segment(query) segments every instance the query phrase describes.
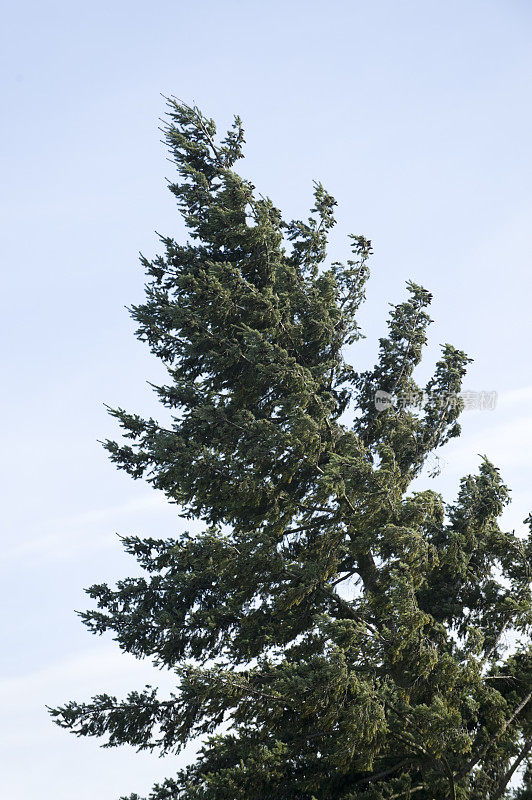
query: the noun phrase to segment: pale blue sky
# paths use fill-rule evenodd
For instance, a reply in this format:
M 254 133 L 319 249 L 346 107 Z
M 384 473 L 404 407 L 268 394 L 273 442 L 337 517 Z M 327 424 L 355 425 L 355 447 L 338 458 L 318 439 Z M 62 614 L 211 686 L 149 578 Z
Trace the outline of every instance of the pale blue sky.
M 460 475 L 476 467 L 479 452 L 494 459 L 515 492 L 507 523 L 516 526 L 532 508 L 531 256 L 532 164 L 532 12 L 527 1 L 447 0 L 319 2 L 124 2 L 80 4 L 61 2 L 10 3 L 3 9 L 0 56 L 2 60 L 2 292 L 4 457 L 1 466 L 3 542 L 0 557 L 3 617 L 0 698 L 7 722 L 0 733 L 0 748 L 6 756 L 0 793 L 7 800 L 110 800 L 133 791 L 144 792 L 158 778 L 173 771 L 174 760 L 99 749 L 95 741 L 77 740 L 52 726 L 42 706 L 104 690 L 120 693 L 154 678 L 149 668 L 119 654 L 110 640 L 90 637 L 72 611 L 86 607 L 82 587 L 130 573 L 135 566 L 121 554 L 114 532 L 170 536 L 181 523 L 151 490 L 113 470 L 96 440 L 114 433 L 102 403 L 150 412 L 155 405 L 144 381 L 157 380 L 161 370 L 132 336 L 133 327 L 123 307 L 141 299 L 143 277 L 137 263 L 138 250 L 152 256 L 158 245 L 153 231 L 179 236 L 183 230 L 163 178 L 172 174 L 156 125 L 165 108 L 160 93 L 174 93 L 227 125 L 235 112 L 245 120 L 249 154 L 241 169 L 290 216 L 304 216 L 311 201 L 312 179 L 320 179 L 340 202 L 331 251 L 336 258 L 347 255 L 346 233 L 363 233 L 374 241 L 373 276 L 361 320 L 369 339 L 352 355 L 356 364 L 369 365 L 384 326 L 388 302 L 402 299 L 406 278 L 424 284 L 435 296 L 428 362 L 433 363 L 439 342 L 450 341 L 475 357 L 465 387 L 499 392 L 497 410 L 465 413 L 463 438 L 443 451 L 445 472 L 436 484 L 452 498 Z

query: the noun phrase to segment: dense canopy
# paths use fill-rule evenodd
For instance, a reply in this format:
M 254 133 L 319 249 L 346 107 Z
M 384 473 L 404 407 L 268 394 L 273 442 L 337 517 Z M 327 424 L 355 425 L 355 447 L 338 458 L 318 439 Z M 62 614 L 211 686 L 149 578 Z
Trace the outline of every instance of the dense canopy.
M 431 488 L 415 492 L 409 487 L 437 448 L 459 433 L 460 389 L 468 358 L 447 344 L 428 384 L 420 388 L 413 379 L 426 339 L 431 295 L 419 285 L 408 284 L 408 298 L 393 307 L 374 370 L 360 371 L 346 362 L 346 345 L 356 357 L 357 311 L 364 298 L 371 242 L 353 235 L 347 263 L 328 263 L 326 247 L 336 201 L 318 183 L 309 220 L 286 222 L 278 209 L 233 170 L 245 140 L 239 118 L 224 139 L 217 138 L 215 124 L 195 109 L 170 98 L 164 134 L 178 173 L 171 187 L 190 234 L 186 243 L 163 237 L 163 255 L 142 261 L 148 276 L 145 302 L 132 310 L 140 338 L 167 367 L 168 383 L 155 387 L 166 423 L 114 409 L 125 439 L 105 444 L 116 466 L 160 489 L 189 516 L 204 520 L 202 534 L 180 533 L 172 540 L 124 538 L 125 549 L 139 560 L 145 576 L 89 588 L 96 607 L 81 616 L 93 633 L 111 632 L 123 650 L 175 672 L 176 692 L 163 698 L 150 686 L 119 699 L 106 694 L 51 710 L 59 724 L 80 735 L 102 736 L 109 747 L 126 743 L 165 754 L 176 753 L 187 741 L 203 735 L 204 743 L 196 761 L 153 789 L 150 800 L 386 800 L 414 797 L 418 800 L 532 798 L 531 776 L 521 778 L 532 746 L 532 654 L 526 634 L 531 621 L 530 588 L 531 539 L 501 530 L 497 521 L 509 497 L 498 471 L 486 458 L 461 484 L 456 502 L 448 504 Z M 377 404 L 378 391 L 417 402 Z

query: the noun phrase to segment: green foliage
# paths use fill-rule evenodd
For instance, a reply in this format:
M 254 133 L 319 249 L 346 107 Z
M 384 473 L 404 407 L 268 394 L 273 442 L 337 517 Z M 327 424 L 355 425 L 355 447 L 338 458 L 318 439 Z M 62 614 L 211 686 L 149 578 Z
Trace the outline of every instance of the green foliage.
M 172 421 L 168 427 L 120 409 L 110 411 L 122 426 L 124 441 L 105 443 L 113 462 L 135 478 L 144 478 L 205 525 L 204 533 L 167 540 L 125 538 L 125 549 L 139 560 L 145 576 L 88 589 L 96 607 L 81 615 L 92 633 L 112 632 L 121 649 L 176 673 L 176 692 L 163 700 L 150 686 L 121 700 L 102 693 L 87 703 L 72 702 L 52 712 L 59 724 L 80 735 L 103 736 L 108 747 L 125 743 L 169 755 L 200 734 L 206 738 L 196 762 L 152 790 L 150 800 L 384 800 L 395 798 L 493 800 L 510 797 L 510 784 L 530 756 L 532 655 L 524 639 L 531 622 L 530 571 L 531 541 L 501 530 L 497 521 L 509 496 L 496 468 L 484 458 L 477 474 L 464 478 L 456 503 L 447 506 L 436 492 L 408 489 L 434 450 L 459 433 L 457 396 L 468 358 L 447 344 L 424 393 L 413 378 L 426 341 L 431 295 L 419 285 L 408 284 L 408 300 L 392 307 L 388 335 L 380 340 L 379 361 L 373 370 L 359 373 L 344 360 L 345 347 L 361 336 L 355 315 L 364 297 L 371 243 L 361 236 L 351 237 L 351 260 L 327 266 L 327 236 L 334 223 L 334 199 L 318 183 L 309 220 L 286 223 L 278 209 L 233 170 L 245 143 L 240 119 L 219 144 L 214 123 L 195 109 L 171 99 L 164 133 L 179 175 L 173 191 L 190 234 L 185 245 L 162 237 L 164 255 L 142 262 L 148 275 L 145 303 L 131 309 L 141 338 L 168 369 L 168 383 L 154 388 Z M 421 397 L 419 408 L 375 408 L 375 390 Z M 530 771 L 516 797 L 530 797 Z

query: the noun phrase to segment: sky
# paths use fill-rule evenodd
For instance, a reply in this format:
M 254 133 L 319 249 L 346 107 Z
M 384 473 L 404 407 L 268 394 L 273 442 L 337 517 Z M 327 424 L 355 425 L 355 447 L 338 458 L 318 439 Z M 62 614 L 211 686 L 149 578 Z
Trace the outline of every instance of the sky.
M 0 480 L 2 492 L 0 704 L 1 796 L 7 800 L 111 800 L 136 791 L 142 796 L 156 780 L 172 773 L 190 754 L 162 759 L 128 749 L 102 750 L 95 740 L 78 739 L 52 725 L 44 708 L 104 691 L 121 695 L 148 682 L 170 687 L 172 677 L 120 653 L 110 638 L 91 637 L 74 613 L 89 606 L 83 588 L 135 573 L 135 564 L 122 553 L 117 535 L 173 536 L 182 530 L 182 521 L 161 496 L 113 468 L 97 441 L 117 432 L 103 403 L 149 414 L 157 410 L 146 380 L 157 382 L 163 371 L 135 338 L 125 306 L 141 301 L 143 280 L 137 253 L 154 256 L 158 245 L 155 231 L 179 238 L 185 234 L 165 179 L 174 177 L 158 129 L 165 107 L 162 95 L 176 95 L 214 117 L 223 132 L 237 113 L 245 120 L 247 149 L 241 171 L 290 218 L 304 216 L 312 203 L 312 180 L 321 180 L 338 201 L 338 223 L 331 240 L 331 259 L 348 258 L 348 233 L 361 233 L 373 241 L 372 275 L 360 320 L 367 338 L 348 355 L 358 369 L 371 366 L 391 302 L 401 302 L 409 278 L 433 292 L 431 338 L 421 376 L 428 376 L 444 341 L 462 348 L 474 359 L 465 382 L 466 390 L 497 392 L 496 409 L 464 411 L 462 437 L 441 450 L 442 474 L 431 484 L 452 501 L 461 476 L 477 469 L 480 455 L 489 455 L 513 490 L 504 523 L 517 530 L 532 508 L 531 227 L 532 193 L 532 8 L 526 0 L 397 0 L 305 2 L 204 0 L 194 2 L 20 2 L 4 5 L 0 35 L 2 103 L 0 206 L 3 449 Z

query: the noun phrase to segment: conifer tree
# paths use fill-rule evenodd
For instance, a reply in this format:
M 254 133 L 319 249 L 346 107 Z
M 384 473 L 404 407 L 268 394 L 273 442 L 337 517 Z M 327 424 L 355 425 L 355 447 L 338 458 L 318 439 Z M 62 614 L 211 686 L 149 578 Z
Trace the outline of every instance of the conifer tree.
M 204 521 L 202 534 L 183 533 L 172 539 L 126 537 L 123 546 L 139 561 L 145 576 L 89 588 L 95 606 L 81 616 L 92 633 L 112 632 L 121 649 L 175 673 L 176 692 L 163 697 L 150 686 L 118 698 L 106 694 L 51 710 L 58 724 L 79 735 L 104 737 L 105 746 L 129 745 L 170 755 L 198 736 L 204 740 L 196 761 L 153 788 L 149 800 L 478 800 L 532 797 L 529 769 L 532 739 L 532 653 L 526 637 L 531 622 L 530 585 L 531 539 L 501 530 L 498 521 L 509 495 L 496 467 L 483 458 L 477 473 L 463 478 L 456 501 L 448 504 L 431 488 L 416 492 L 409 487 L 435 450 L 459 433 L 460 389 L 468 358 L 449 344 L 444 346 L 433 376 L 423 388 L 413 378 L 426 341 L 431 294 L 409 282 L 407 300 L 393 306 L 374 370 L 359 371 L 344 360 L 346 347 L 361 337 L 356 314 L 363 297 L 372 245 L 362 236 L 351 237 L 352 256 L 344 263 L 328 263 L 326 248 L 336 201 L 317 183 L 309 219 L 286 222 L 277 208 L 234 170 L 245 140 L 240 118 L 221 141 L 213 122 L 196 109 L 170 98 L 164 134 L 179 176 L 171 188 L 190 234 L 184 244 L 162 237 L 163 255 L 142 262 L 148 276 L 145 302 L 131 309 L 141 338 L 168 369 L 168 383 L 154 387 L 169 423 L 117 409 L 111 410 L 124 432 L 122 442 L 106 441 L 111 459 L 134 478 L 145 478 L 191 517 Z M 416 405 L 375 404 L 376 391 L 420 400 Z

